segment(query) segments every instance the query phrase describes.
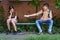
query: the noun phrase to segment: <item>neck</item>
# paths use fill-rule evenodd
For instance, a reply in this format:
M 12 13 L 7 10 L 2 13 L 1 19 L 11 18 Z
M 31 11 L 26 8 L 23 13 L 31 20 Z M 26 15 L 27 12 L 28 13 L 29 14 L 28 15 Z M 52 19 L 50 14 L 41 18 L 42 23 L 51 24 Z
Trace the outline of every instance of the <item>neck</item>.
M 45 9 L 44 11 L 49 11 L 49 9 Z

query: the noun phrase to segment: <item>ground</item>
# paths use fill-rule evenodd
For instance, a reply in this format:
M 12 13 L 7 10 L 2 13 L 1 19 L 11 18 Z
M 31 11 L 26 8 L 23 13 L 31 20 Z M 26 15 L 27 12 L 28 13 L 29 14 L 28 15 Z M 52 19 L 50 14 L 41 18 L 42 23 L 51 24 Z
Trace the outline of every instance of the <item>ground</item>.
M 21 33 L 16 34 L 18 35 L 13 35 L 12 33 L 8 35 L 5 34 L 7 33 L 1 33 L 0 36 L 0 40 L 23 40 L 29 36 L 30 34 L 34 34 L 33 33 L 25 32 L 27 33 L 23 32 Z
M 1 33 L 0 36 L 0 40 L 25 40 L 27 37 L 27 40 L 36 40 L 34 39 L 38 40 L 60 40 L 60 34 L 55 34 L 51 35 L 47 34 L 40 35 L 32 33 L 19 33 L 16 35 L 11 34 L 9 35 L 4 34 L 6 33 Z M 39 38 L 40 39 L 38 39 L 38 38 Z

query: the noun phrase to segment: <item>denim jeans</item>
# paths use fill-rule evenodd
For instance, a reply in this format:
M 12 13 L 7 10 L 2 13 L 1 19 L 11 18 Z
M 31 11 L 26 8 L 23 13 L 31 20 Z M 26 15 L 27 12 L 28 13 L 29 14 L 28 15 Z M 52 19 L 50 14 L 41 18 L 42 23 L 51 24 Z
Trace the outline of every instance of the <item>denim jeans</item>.
M 49 32 L 53 31 L 52 30 L 53 22 L 53 20 L 45 20 L 47 21 L 40 20 L 36 20 L 36 24 L 39 31 L 40 32 L 42 32 L 42 29 L 40 24 L 45 23 L 49 25 L 48 28 L 49 26 L 48 31 Z

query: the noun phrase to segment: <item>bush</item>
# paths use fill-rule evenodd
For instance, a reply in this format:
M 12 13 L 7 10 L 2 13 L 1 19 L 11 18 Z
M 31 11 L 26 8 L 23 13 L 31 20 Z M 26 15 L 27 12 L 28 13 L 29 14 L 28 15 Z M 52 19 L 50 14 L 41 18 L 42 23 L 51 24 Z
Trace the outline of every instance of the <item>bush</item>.
M 4 10 L 2 6 L 0 6 L 0 33 L 5 31 L 6 27 L 5 28 L 6 25 L 4 13 Z
M 56 0 L 56 1 L 55 5 L 57 9 L 60 9 L 60 0 Z

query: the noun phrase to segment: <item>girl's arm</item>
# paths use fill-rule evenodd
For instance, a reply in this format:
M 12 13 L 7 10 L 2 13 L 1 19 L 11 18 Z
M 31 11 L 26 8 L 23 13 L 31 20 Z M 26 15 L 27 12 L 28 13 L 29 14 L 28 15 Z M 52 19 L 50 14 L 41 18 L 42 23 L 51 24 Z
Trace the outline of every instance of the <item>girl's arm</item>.
M 17 12 L 15 12 L 15 19 L 17 19 Z

